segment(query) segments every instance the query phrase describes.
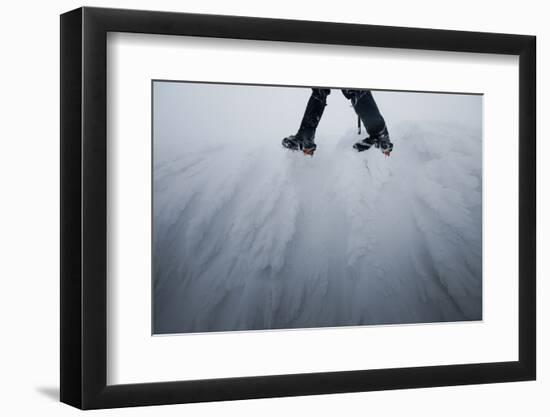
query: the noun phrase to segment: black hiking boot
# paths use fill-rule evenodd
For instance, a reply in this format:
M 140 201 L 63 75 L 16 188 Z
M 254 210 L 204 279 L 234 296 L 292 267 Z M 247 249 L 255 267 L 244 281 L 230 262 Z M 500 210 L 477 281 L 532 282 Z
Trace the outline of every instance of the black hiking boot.
M 292 135 L 284 138 L 282 142 L 282 146 L 288 149 L 296 151 L 302 151 L 305 155 L 313 156 L 316 149 L 316 145 L 313 141 L 302 138 L 297 135 Z
M 380 149 L 384 155 L 389 156 L 393 149 L 393 144 L 390 142 L 388 130 L 385 126 L 382 131 L 375 135 L 370 135 L 366 138 L 361 141 L 354 144 L 353 147 L 355 149 L 359 152 L 365 151 L 369 149 L 373 146 Z

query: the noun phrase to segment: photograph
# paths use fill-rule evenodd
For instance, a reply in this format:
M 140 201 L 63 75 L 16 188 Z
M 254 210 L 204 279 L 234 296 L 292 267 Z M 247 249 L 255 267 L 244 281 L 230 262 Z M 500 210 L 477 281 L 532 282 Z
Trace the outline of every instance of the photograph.
M 379 325 L 395 325 L 483 321 L 482 233 L 483 135 L 483 95 L 469 92 L 407 91 L 346 87 L 262 85 L 154 79 L 152 83 L 152 335 L 242 331 L 258 331 Z

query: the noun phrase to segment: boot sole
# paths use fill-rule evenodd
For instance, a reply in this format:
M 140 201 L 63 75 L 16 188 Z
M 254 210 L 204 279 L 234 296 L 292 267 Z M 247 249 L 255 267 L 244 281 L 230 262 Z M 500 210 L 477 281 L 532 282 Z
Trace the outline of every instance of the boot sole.
M 353 148 L 357 150 L 359 152 L 361 152 L 369 150 L 372 146 L 362 145 L 364 144 L 361 144 L 357 143 L 353 145 Z

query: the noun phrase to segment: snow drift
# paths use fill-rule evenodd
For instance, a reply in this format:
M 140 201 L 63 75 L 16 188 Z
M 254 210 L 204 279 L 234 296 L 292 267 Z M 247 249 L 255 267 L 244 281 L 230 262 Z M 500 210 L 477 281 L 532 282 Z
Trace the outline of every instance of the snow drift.
M 481 129 L 443 122 L 402 122 L 389 128 L 395 150 L 391 157 L 386 159 L 377 149 L 358 154 L 350 147 L 358 137 L 353 131 L 343 135 L 340 140 L 318 140 L 318 150 L 313 158 L 282 149 L 279 140 L 250 142 L 234 147 L 230 141 L 215 144 L 207 141 L 197 143 L 179 154 L 155 159 L 154 174 L 153 265 L 154 333 L 171 333 L 408 323 L 473 320 L 482 319 L 481 152 Z

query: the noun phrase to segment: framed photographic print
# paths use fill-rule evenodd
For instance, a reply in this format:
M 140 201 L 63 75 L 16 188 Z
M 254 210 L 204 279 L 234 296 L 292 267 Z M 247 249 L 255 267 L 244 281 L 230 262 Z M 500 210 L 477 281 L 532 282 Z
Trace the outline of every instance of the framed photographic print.
M 536 376 L 535 37 L 529 36 L 228 16 L 91 8 L 84 7 L 61 15 L 61 401 L 85 409 L 531 380 Z

